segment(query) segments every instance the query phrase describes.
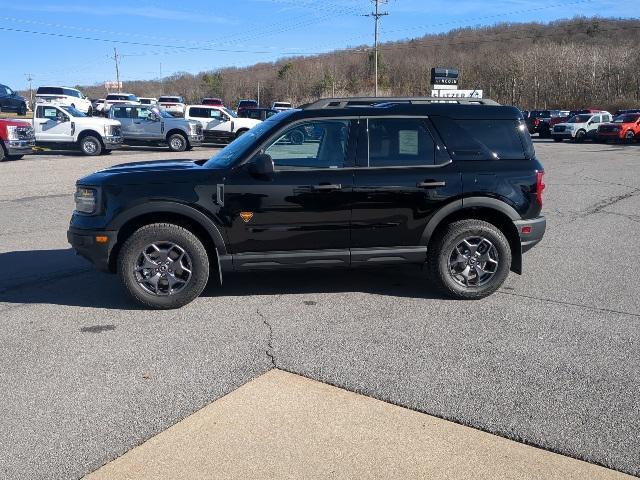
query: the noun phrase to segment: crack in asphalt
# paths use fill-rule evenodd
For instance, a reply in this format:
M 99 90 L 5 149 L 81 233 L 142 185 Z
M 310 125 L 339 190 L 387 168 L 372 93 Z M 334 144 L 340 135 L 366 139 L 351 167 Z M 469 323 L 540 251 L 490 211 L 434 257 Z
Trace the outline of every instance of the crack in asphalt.
M 266 316 L 261 313 L 259 309 L 256 309 L 256 312 L 261 319 L 263 323 L 267 328 L 267 347 L 265 350 L 266 355 L 268 357 L 273 368 L 277 368 L 275 354 L 274 356 L 272 343 L 273 339 L 273 328 L 271 324 L 267 320 Z
M 640 318 L 640 313 L 635 313 L 600 307 L 596 307 L 578 303 L 566 301 L 528 295 L 512 292 L 508 292 L 500 289 L 497 293 L 524 298 L 525 298 L 561 305 L 571 306 L 595 311 L 625 315 Z
M 640 193 L 640 189 L 635 189 L 630 192 L 623 194 L 610 197 L 604 199 L 583 212 L 582 218 L 595 214 L 602 212 L 604 209 L 622 201 L 633 197 L 639 193 Z

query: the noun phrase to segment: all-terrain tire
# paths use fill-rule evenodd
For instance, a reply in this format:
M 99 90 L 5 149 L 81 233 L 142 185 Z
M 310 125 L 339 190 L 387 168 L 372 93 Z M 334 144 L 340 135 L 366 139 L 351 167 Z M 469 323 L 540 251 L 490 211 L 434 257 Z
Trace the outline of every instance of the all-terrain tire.
M 484 221 L 473 219 L 454 222 L 445 227 L 431 242 L 427 254 L 427 266 L 430 277 L 437 287 L 448 296 L 455 299 L 472 300 L 484 298 L 490 295 L 500 288 L 508 276 L 511 267 L 512 255 L 508 240 L 499 228 L 492 224 Z M 477 285 L 463 285 L 460 281 L 464 278 L 459 273 L 456 277 L 452 272 L 452 263 L 458 255 L 457 247 L 467 239 L 474 243 L 474 239 L 486 239 L 494 250 L 492 255 L 497 259 L 497 265 L 493 274 L 485 282 L 479 281 Z M 483 271 L 483 264 L 478 257 L 474 260 L 469 259 L 470 265 L 477 266 Z M 467 274 L 476 275 L 475 267 L 469 267 Z M 477 279 L 483 278 L 479 274 Z M 485 264 L 484 268 L 489 269 Z
M 120 250 L 117 260 L 117 271 L 122 283 L 130 296 L 137 302 L 146 307 L 154 309 L 172 309 L 179 308 L 191 302 L 201 294 L 207 284 L 210 267 L 207 252 L 201 241 L 190 231 L 180 226 L 166 223 L 157 223 L 144 226 L 135 231 L 125 242 Z M 139 272 L 141 255 L 152 245 L 173 245 L 178 247 L 175 252 L 183 251 L 186 255 L 180 262 L 188 261 L 186 267 L 191 271 L 188 280 L 176 291 L 172 293 L 173 288 L 169 286 L 168 280 L 159 279 L 156 283 L 159 287 L 156 294 L 140 283 L 141 276 Z M 155 273 L 147 269 L 142 272 L 148 275 Z M 168 275 L 171 270 L 165 270 L 164 275 Z M 167 256 L 167 263 L 172 263 Z M 163 276 L 158 271 L 156 275 Z

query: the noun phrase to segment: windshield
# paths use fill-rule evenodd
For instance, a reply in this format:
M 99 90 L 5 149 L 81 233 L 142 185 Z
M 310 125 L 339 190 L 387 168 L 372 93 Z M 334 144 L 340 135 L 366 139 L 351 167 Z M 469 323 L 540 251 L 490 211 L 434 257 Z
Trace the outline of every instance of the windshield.
M 159 102 L 168 103 L 180 103 L 180 100 L 182 100 L 178 97 L 160 97 L 159 100 Z
M 591 115 L 576 115 L 569 119 L 567 123 L 584 123 L 588 122 L 591 117 Z
M 223 109 L 229 116 L 233 118 L 237 118 L 237 114 L 233 111 L 225 107 L 223 107 Z
M 165 110 L 164 109 L 160 109 L 159 112 L 160 116 L 164 118 L 176 118 Z M 153 109 L 154 113 L 156 110 L 157 109 Z
M 632 123 L 637 122 L 640 118 L 640 114 L 624 114 L 617 117 L 612 121 L 615 123 Z
M 293 114 L 296 110 L 289 110 L 281 116 L 274 116 L 254 127 L 228 145 L 219 152 L 213 156 L 205 163 L 205 167 L 212 168 L 225 168 L 231 165 L 242 155 L 255 146 L 256 142 L 268 131 L 277 125 L 281 119 L 285 118 L 289 115 Z
M 87 115 L 70 106 L 61 106 L 62 110 L 63 109 L 74 117 L 86 117 Z

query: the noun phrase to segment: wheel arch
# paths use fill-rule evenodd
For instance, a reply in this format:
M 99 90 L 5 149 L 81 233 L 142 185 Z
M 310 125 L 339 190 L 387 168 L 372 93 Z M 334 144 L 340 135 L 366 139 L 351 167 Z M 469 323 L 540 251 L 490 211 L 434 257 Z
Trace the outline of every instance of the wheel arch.
M 429 221 L 422 235 L 421 244 L 427 245 L 427 250 L 432 246 L 432 242 L 437 238 L 439 233 L 448 225 L 456 221 L 470 219 L 475 219 L 485 221 L 494 225 L 501 230 L 507 239 L 511 248 L 512 256 L 511 270 L 518 274 L 522 274 L 522 250 L 519 233 L 514 221 L 522 219 L 515 209 L 506 203 L 492 198 L 472 197 L 455 201 L 440 209 Z
M 109 271 L 115 272 L 120 249 L 126 240 L 140 227 L 154 223 L 172 223 L 186 228 L 199 238 L 205 247 L 212 263 L 216 259 L 221 263 L 221 257 L 227 253 L 223 237 L 215 223 L 205 215 L 192 207 L 172 202 L 153 202 L 132 209 L 116 219 L 114 226 L 117 231 L 117 239 L 110 253 L 109 260 Z
M 172 128 L 172 129 L 168 131 L 165 137 L 167 141 L 168 141 L 171 136 L 175 134 L 179 134 L 183 136 L 187 142 L 188 144 L 188 134 L 179 128 Z
M 89 129 L 85 129 L 78 133 L 77 142 L 78 143 L 79 143 L 87 136 L 95 136 L 102 145 L 103 149 L 104 148 L 104 144 L 103 140 L 102 135 L 97 132 L 97 131 Z

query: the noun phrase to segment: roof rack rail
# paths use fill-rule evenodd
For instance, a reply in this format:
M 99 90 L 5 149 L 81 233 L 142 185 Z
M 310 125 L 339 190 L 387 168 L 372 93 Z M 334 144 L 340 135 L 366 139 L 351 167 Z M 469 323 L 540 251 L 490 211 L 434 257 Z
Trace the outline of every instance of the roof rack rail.
M 305 110 L 317 110 L 327 108 L 340 108 L 359 107 L 390 104 L 426 104 L 449 103 L 472 105 L 501 105 L 495 101 L 490 99 L 472 98 L 454 98 L 432 97 L 346 97 L 342 98 L 327 98 L 321 99 L 300 107 Z

